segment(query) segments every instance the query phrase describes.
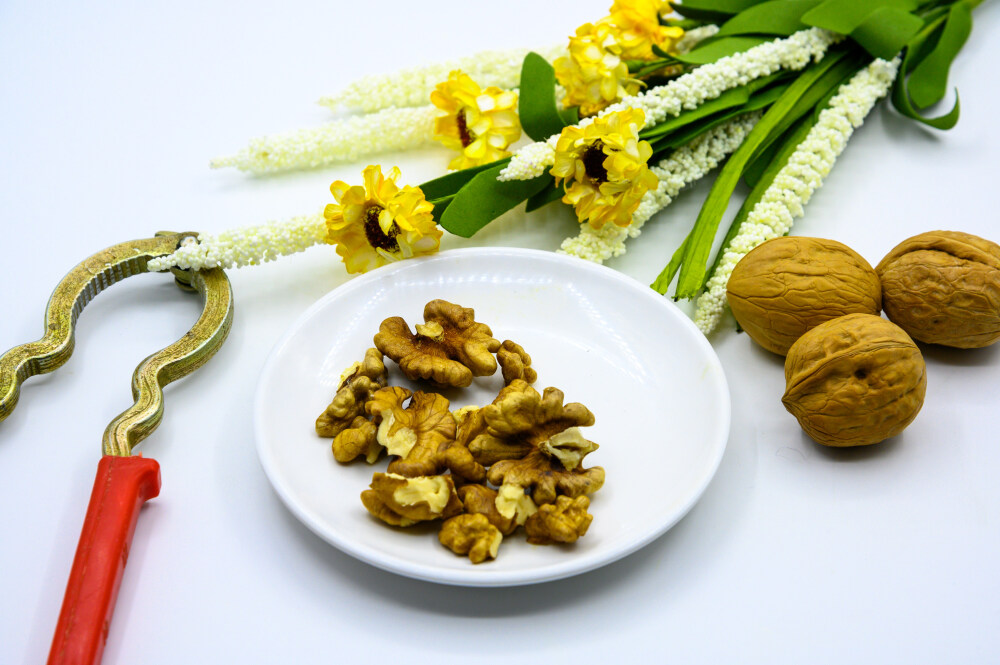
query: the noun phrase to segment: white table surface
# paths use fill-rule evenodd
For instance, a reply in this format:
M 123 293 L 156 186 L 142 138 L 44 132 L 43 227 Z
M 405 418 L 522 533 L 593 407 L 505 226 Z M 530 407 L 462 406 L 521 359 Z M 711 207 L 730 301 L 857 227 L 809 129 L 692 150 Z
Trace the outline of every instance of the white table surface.
M 167 389 L 167 416 L 142 448 L 161 463 L 164 489 L 142 511 L 105 654 L 106 663 L 264 663 L 500 660 L 582 662 L 598 655 L 676 662 L 996 662 L 1000 657 L 1000 535 L 1000 447 L 996 446 L 1000 347 L 967 352 L 925 347 L 929 389 L 922 412 L 901 437 L 868 449 L 836 451 L 814 445 L 781 406 L 782 362 L 729 329 L 711 338 L 730 380 L 734 417 L 727 453 L 706 494 L 681 524 L 641 551 L 593 573 L 537 586 L 500 589 L 453 588 L 397 577 L 342 554 L 308 531 L 281 504 L 262 472 L 254 448 L 251 413 L 258 373 L 278 336 L 315 300 L 348 279 L 332 248 L 322 247 L 268 266 L 230 272 L 236 296 L 236 323 L 225 347 L 204 369 Z M 558 44 L 580 23 L 603 16 L 607 1 L 454 3 L 253 2 L 42 3 L 8 0 L 0 6 L 0 204 L 3 216 L 0 350 L 38 338 L 48 293 L 72 265 L 100 248 L 162 229 L 214 231 L 312 212 L 329 201 L 332 179 L 358 180 L 364 162 L 267 179 L 207 169 L 208 158 L 238 150 L 252 136 L 321 123 L 330 113 L 313 102 L 361 75 L 493 48 Z M 0 664 L 35 663 L 45 659 L 91 488 L 105 424 L 129 404 L 129 378 L 136 363 L 186 332 L 201 306 L 160 274 L 131 279 L 96 299 L 80 318 L 76 354 L 59 372 L 28 381 L 17 409 L 0 427 Z M 999 240 L 996 166 L 1000 5 L 988 2 L 976 11 L 977 27 L 952 72 L 962 96 L 962 121 L 947 134 L 922 129 L 882 104 L 870 117 L 792 232 L 845 241 L 874 264 L 904 237 L 935 228 L 960 230 Z M 689 227 L 708 188 L 701 183 L 648 225 L 626 255 L 608 264 L 645 283 L 651 282 Z M 554 249 L 577 225 L 564 210 L 510 215 L 470 241 L 448 238 L 443 246 L 502 245 Z M 441 173 L 449 157 L 443 148 L 371 159 L 399 167 L 412 185 Z

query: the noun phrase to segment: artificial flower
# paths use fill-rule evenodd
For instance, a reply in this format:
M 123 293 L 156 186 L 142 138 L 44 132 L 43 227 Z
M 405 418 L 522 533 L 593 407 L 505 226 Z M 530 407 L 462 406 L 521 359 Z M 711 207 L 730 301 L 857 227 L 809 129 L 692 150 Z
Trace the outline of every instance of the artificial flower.
M 439 112 L 434 124 L 434 138 L 449 147 L 462 153 L 449 164 L 450 169 L 462 169 L 489 163 L 508 156 L 507 147 L 521 137 L 521 127 L 517 112 L 518 97 L 516 93 L 491 86 L 483 90 L 470 76 L 456 69 L 431 92 L 430 99 Z
M 562 103 L 568 107 L 579 107 L 581 116 L 590 116 L 627 96 L 637 93 L 642 84 L 638 80 L 630 78 L 627 65 L 622 58 L 622 49 L 615 39 L 614 28 L 607 24 L 588 24 L 578 27 L 575 36 L 570 37 L 569 54 L 556 60 L 553 64 L 557 79 L 567 92 Z
M 400 187 L 395 183 L 401 173 L 395 166 L 385 178 L 379 165 L 370 165 L 363 170 L 364 186 L 351 186 L 342 181 L 336 181 L 329 187 L 337 203 L 327 205 L 324 214 L 326 221 L 326 242 L 335 245 L 338 253 L 343 259 L 349 273 L 364 272 L 393 261 L 437 252 L 442 232 L 437 226 L 432 215 L 433 206 L 427 201 L 419 188 L 408 186 Z
M 657 57 L 651 48 L 655 45 L 664 51 L 671 52 L 675 50 L 677 43 L 684 35 L 684 29 L 660 24 L 659 17 L 672 11 L 670 3 L 662 0 L 616 0 L 609 11 L 609 16 L 600 22 L 612 26 L 615 39 L 621 48 L 621 57 L 625 59 L 640 60 L 652 60 Z
M 556 177 L 556 185 L 571 181 L 562 200 L 574 206 L 579 222 L 588 222 L 593 228 L 601 228 L 608 222 L 627 227 L 644 194 L 658 185 L 658 179 L 647 166 L 652 150 L 648 142 L 638 140 L 638 133 L 644 122 L 644 113 L 637 109 L 629 109 L 600 117 L 582 127 L 570 126 L 564 128 L 556 144 L 554 160 L 550 173 Z
M 632 224 L 626 228 L 614 225 L 606 225 L 598 230 L 586 224 L 581 226 L 578 235 L 566 239 L 562 244 L 559 252 L 599 263 L 611 258 L 620 256 L 626 252 L 626 239 L 638 237 L 644 224 L 654 215 L 672 203 L 684 187 L 702 178 L 739 147 L 761 116 L 759 111 L 745 114 L 698 136 L 650 169 L 659 180 L 657 187 L 651 189 L 644 194 L 639 205 L 632 215 Z
M 794 33 L 790 37 L 763 43 L 744 52 L 721 58 L 713 63 L 703 65 L 667 84 L 624 99 L 603 110 L 600 115 L 616 113 L 626 109 L 640 109 L 644 111 L 647 127 L 655 126 L 685 110 L 691 110 L 733 88 L 782 70 L 801 70 L 811 62 L 821 60 L 829 47 L 844 38 L 839 35 L 816 27 Z M 530 177 L 532 166 L 552 159 L 548 152 L 554 149 L 548 142 L 559 135 L 554 135 L 548 139 L 523 146 L 515 152 L 505 172 L 510 173 L 509 179 Z

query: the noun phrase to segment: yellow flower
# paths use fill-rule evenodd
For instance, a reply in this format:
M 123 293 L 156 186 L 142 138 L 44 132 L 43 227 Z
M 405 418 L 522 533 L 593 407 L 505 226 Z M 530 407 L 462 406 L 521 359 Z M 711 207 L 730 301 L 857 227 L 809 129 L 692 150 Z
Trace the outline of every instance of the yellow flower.
M 603 23 L 595 25 L 587 23 L 579 27 L 575 36 L 570 37 L 569 55 L 559 58 L 553 63 L 558 81 L 566 90 L 564 105 L 568 107 L 578 106 L 582 116 L 592 115 L 624 97 L 637 93 L 642 83 L 629 77 L 628 67 L 621 57 L 622 49 L 615 39 L 613 26 Z
M 393 167 L 387 177 L 383 176 L 380 166 L 372 165 L 363 170 L 364 186 L 351 186 L 342 181 L 333 182 L 330 189 L 337 203 L 327 205 L 324 212 L 326 220 L 326 242 L 336 245 L 337 252 L 343 259 L 349 273 L 364 272 L 393 261 L 437 252 L 442 232 L 437 226 L 432 215 L 433 206 L 427 201 L 419 188 L 410 186 L 398 187 L 395 182 L 400 176 L 399 168 Z
M 660 25 L 659 15 L 669 14 L 672 10 L 669 2 L 661 0 L 616 0 L 609 11 L 610 15 L 600 22 L 613 26 L 612 32 L 621 49 L 621 58 L 628 60 L 653 60 L 657 57 L 651 49 L 654 44 L 666 51 L 672 51 L 685 33 L 682 28 Z
M 644 194 L 658 185 L 658 178 L 649 169 L 647 164 L 652 152 L 649 142 L 638 140 L 638 133 L 644 123 L 644 112 L 640 109 L 628 109 L 601 116 L 585 127 L 569 126 L 562 130 L 555 149 L 555 161 L 550 173 L 556 177 L 557 185 L 568 181 L 572 183 L 566 190 L 562 201 L 574 206 L 579 222 L 588 222 L 592 228 L 599 229 L 609 222 L 622 227 L 628 226 Z
M 508 156 L 507 147 L 520 138 L 521 128 L 517 112 L 518 94 L 492 86 L 483 90 L 466 74 L 457 70 L 451 72 L 447 80 L 438 84 L 431 94 L 431 102 L 443 112 L 435 119 L 434 138 L 448 147 L 462 152 L 448 166 L 452 169 L 461 169 L 488 163 Z

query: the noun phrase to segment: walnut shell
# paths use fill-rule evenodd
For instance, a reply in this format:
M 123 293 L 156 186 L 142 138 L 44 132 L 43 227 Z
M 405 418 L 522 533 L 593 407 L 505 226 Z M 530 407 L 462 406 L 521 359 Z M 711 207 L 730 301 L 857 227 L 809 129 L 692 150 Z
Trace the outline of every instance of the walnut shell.
M 765 242 L 747 254 L 734 268 L 727 286 L 728 303 L 737 321 L 752 339 L 766 349 L 784 356 L 794 342 L 806 331 L 825 321 L 851 313 L 879 314 L 881 307 L 881 287 L 876 273 L 865 259 L 844 244 L 831 240 L 803 237 L 782 237 Z
M 876 270 L 881 280 L 886 315 L 916 340 L 960 348 L 980 348 L 1000 340 L 1000 245 L 970 234 L 946 231 L 932 231 L 909 238 L 898 245 L 879 263 Z
M 786 391 L 782 400 L 786 409 L 796 417 L 801 427 L 817 442 L 829 446 L 843 447 L 874 444 L 898 434 L 915 418 L 923 403 L 926 387 L 925 364 L 919 349 L 901 328 L 881 317 L 867 314 L 850 314 L 821 324 L 804 334 L 789 350 L 785 364 Z

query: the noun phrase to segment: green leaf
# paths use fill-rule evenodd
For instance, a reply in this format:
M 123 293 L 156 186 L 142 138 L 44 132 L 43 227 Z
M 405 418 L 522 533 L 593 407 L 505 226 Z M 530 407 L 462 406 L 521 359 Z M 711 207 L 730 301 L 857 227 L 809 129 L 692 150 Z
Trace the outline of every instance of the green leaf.
M 845 35 L 849 34 L 856 28 L 877 9 L 881 7 L 894 7 L 909 12 L 916 10 L 918 3 L 913 0 L 828 0 L 804 14 L 802 20 L 805 24 L 825 29 Z
M 553 184 L 551 188 L 543 189 L 530 197 L 527 202 L 525 211 L 529 213 L 557 200 L 561 199 L 563 195 L 563 188 Z
M 721 111 L 746 104 L 750 98 L 750 92 L 748 86 L 743 86 L 728 90 L 715 99 L 706 102 L 694 109 L 682 112 L 681 114 L 640 133 L 640 138 L 652 141 L 675 131 L 680 128 Z
M 652 52 L 657 56 L 661 58 L 675 58 L 676 56 L 665 51 L 660 47 L 654 43 L 650 45 Z
M 736 117 L 746 113 L 768 107 L 784 93 L 791 83 L 783 83 L 770 87 L 752 96 L 749 102 L 742 106 L 710 117 L 700 122 L 692 124 L 671 135 L 662 138 L 652 144 L 654 155 L 652 162 L 662 158 L 667 150 L 678 148 L 688 143 L 704 133 Z
M 444 210 L 439 223 L 443 228 L 456 235 L 467 238 L 473 235 L 487 224 L 501 215 L 545 188 L 553 186 L 554 178 L 547 174 L 525 181 L 498 181 L 497 177 L 505 165 L 498 165 L 476 175 L 460 190 Z
M 556 76 L 552 65 L 541 56 L 530 51 L 525 57 L 521 70 L 518 111 L 522 127 L 527 135 L 536 141 L 542 141 L 554 134 L 558 134 L 566 124 L 559 112 L 555 97 Z
M 938 7 L 924 15 L 925 23 L 923 29 L 907 43 L 904 59 L 908 64 L 908 68 L 899 70 L 909 74 L 933 51 L 939 39 L 949 12 L 949 7 Z
M 672 8 L 678 13 L 689 18 L 707 22 L 718 23 L 724 22 L 728 18 L 762 2 L 762 0 L 688 0 L 682 4 L 673 4 Z
M 705 278 L 706 284 L 714 274 L 725 253 L 738 233 L 739 229 L 770 186 L 779 172 L 787 163 L 790 157 L 804 140 L 816 122 L 816 114 L 810 114 L 801 119 L 785 133 L 781 140 L 773 143 L 769 150 L 770 156 L 751 186 L 751 190 L 731 224 L 713 263 Z M 744 173 L 744 180 L 749 182 L 749 168 Z M 757 157 L 754 164 L 760 164 L 761 157 Z
M 747 186 L 751 188 L 755 187 L 760 180 L 770 164 L 771 164 L 781 147 L 783 141 L 784 135 L 782 139 L 776 140 L 753 156 L 752 160 L 744 170 L 743 179 Z
M 704 26 L 705 22 L 700 20 L 678 19 L 663 19 L 661 16 L 660 24 L 672 27 L 679 27 L 686 31 L 692 30 Z M 658 47 L 654 43 L 653 47 L 654 53 Z
M 579 109 L 578 107 L 570 107 L 559 111 L 564 126 L 575 125 L 580 122 Z
M 684 0 L 683 5 L 677 4 L 672 5 L 675 9 L 688 8 L 692 8 L 728 14 L 730 15 L 737 14 L 755 5 L 759 4 L 764 0 Z
M 945 96 L 950 66 L 970 35 L 972 27 L 972 15 L 968 5 L 960 2 L 952 5 L 946 24 L 935 47 L 930 53 L 913 71 L 908 81 L 908 89 L 911 100 L 919 108 L 926 108 L 940 101 Z
M 695 3 L 673 4 L 672 7 L 675 12 L 689 19 L 700 21 L 706 23 L 722 23 L 736 12 L 727 13 L 709 8 L 704 8 L 697 5 L 701 4 L 696 2 Z
M 892 7 L 881 7 L 873 12 L 850 33 L 850 37 L 875 57 L 891 60 L 925 25 L 921 19 L 903 10 Z
M 821 2 L 821 0 L 771 0 L 752 7 L 736 15 L 722 26 L 718 35 L 753 34 L 765 34 L 786 36 L 808 27 L 801 20 L 803 15 Z
M 798 100 L 792 108 L 776 126 L 762 144 L 758 150 L 764 150 L 784 133 L 804 115 L 826 103 L 845 81 L 849 79 L 864 66 L 868 64 L 869 58 L 853 53 L 840 51 L 831 53 L 827 59 L 831 57 L 838 58 L 833 65 L 828 68 L 809 88 Z
M 786 76 L 786 72 L 779 72 L 756 80 L 745 85 L 725 91 L 715 99 L 706 102 L 694 109 L 684 111 L 679 115 L 640 133 L 640 139 L 658 140 L 670 133 L 722 111 L 738 107 L 747 107 L 754 95 L 763 94 L 758 92 Z M 755 110 L 752 106 L 739 112 Z
M 725 213 L 735 187 L 747 164 L 756 152 L 770 137 L 773 132 L 785 125 L 786 117 L 796 106 L 802 96 L 835 65 L 845 54 L 831 52 L 823 60 L 803 71 L 761 119 L 740 146 L 727 161 L 719 173 L 692 229 L 692 236 L 686 247 L 682 260 L 676 293 L 678 297 L 689 298 L 697 294 L 703 284 L 708 257 L 720 222 Z
M 434 219 L 439 222 L 441 219 L 445 210 L 450 204 L 454 200 L 454 196 L 450 196 L 432 201 L 433 206 L 432 215 Z
M 770 40 L 768 37 L 750 36 L 737 36 L 715 39 L 698 47 L 686 54 L 680 54 L 673 56 L 678 60 L 692 64 L 705 64 L 717 61 L 723 57 L 741 53 Z
M 908 69 L 899 68 L 901 73 L 909 74 L 931 53 L 943 31 L 945 16 L 932 21 L 925 20 L 925 27 L 907 44 L 908 60 Z
M 509 157 L 494 162 L 453 172 L 426 182 L 419 186 L 427 200 L 431 201 L 442 198 L 452 196 L 456 193 L 475 176 L 485 170 L 494 168 L 498 166 L 503 167 L 510 161 Z
M 665 295 L 677 271 L 681 264 L 681 259 L 690 240 L 691 234 L 688 235 L 672 256 L 667 266 L 661 272 L 656 279 L 650 286 L 660 294 Z
M 955 104 L 949 113 L 933 118 L 929 118 L 921 115 L 911 102 L 906 87 L 906 79 L 902 72 L 906 71 L 909 54 L 908 48 L 901 67 L 901 72 L 897 77 L 893 86 L 891 99 L 894 107 L 903 115 L 926 125 L 937 129 L 946 130 L 953 128 L 957 123 L 960 115 L 960 102 L 957 90 Z

